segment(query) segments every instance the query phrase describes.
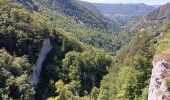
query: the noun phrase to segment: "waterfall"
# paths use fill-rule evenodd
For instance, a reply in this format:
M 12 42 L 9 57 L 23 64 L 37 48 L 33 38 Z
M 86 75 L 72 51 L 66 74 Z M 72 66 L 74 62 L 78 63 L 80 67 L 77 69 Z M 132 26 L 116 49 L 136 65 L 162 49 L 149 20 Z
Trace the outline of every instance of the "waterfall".
M 42 48 L 41 49 L 39 53 L 38 60 L 37 58 L 36 64 L 33 68 L 33 72 L 31 76 L 30 77 L 30 81 L 32 85 L 37 86 L 37 84 L 38 84 L 40 79 L 39 78 L 41 73 L 42 67 L 44 65 L 42 65 L 44 61 L 45 60 L 47 55 L 50 51 L 52 48 L 51 43 L 50 45 L 50 40 L 48 39 L 44 39 Z

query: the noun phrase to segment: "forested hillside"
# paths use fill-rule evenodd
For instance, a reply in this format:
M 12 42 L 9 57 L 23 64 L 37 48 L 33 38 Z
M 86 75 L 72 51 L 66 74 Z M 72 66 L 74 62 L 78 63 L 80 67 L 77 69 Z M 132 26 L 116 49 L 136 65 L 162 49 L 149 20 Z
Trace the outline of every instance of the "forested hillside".
M 169 25 L 170 21 L 162 24 L 151 30 L 144 30 L 138 33 L 127 46 L 123 47 L 117 54 L 114 67 L 111 68 L 108 75 L 106 75 L 102 81 L 101 90 L 100 88 L 99 98 L 102 100 L 111 100 L 115 99 L 122 100 L 147 100 L 148 98 L 148 91 L 151 74 L 153 66 L 152 64 L 153 56 L 159 52 L 166 51 L 169 47 L 169 41 L 168 43 L 170 29 Z M 153 97 L 148 100 L 150 100 L 154 99 Z M 153 83 L 152 85 L 156 88 L 156 87 Z M 161 91 L 161 86 L 160 89 Z
M 131 42 L 129 41 L 134 38 L 131 38 L 137 34 L 137 33 L 146 29 L 148 30 L 152 30 L 156 28 L 159 25 L 169 20 L 170 10 L 169 11 L 170 7 L 169 3 L 168 3 L 164 5 L 159 7 L 151 12 L 148 13 L 142 16 L 136 20 L 133 21 L 127 24 L 125 24 L 125 26 L 121 32 L 119 32 L 120 36 L 119 34 L 119 39 L 124 40 L 121 43 L 121 45 L 123 45 L 127 43 L 127 42 Z
M 35 98 L 41 100 L 53 96 L 57 96 L 58 99 L 65 98 L 64 100 L 68 98 L 81 98 L 77 96 L 89 95 L 93 88 L 96 89 L 95 87 L 99 87 L 101 79 L 107 72 L 112 63 L 112 57 L 103 50 L 100 50 L 90 46 L 84 44 L 73 38 L 68 36 L 68 33 L 60 29 L 56 29 L 47 22 L 44 17 L 37 13 L 32 13 L 22 7 L 18 4 L 12 1 L 0 0 L 0 26 L 0 39 L 1 37 L 0 46 L 0 64 L 1 68 L 0 81 L 0 99 L 5 100 L 12 99 L 16 99 L 33 100 L 35 95 Z M 42 73 L 40 77 L 40 82 L 36 88 L 30 84 L 29 78 L 32 73 L 32 69 L 36 61 L 39 54 L 38 54 L 42 46 L 42 41 L 47 38 L 51 40 L 52 49 L 45 60 L 43 64 Z
M 165 71 L 169 73 L 169 56 L 165 51 L 169 50 L 170 46 L 169 39 L 170 27 L 169 16 L 170 12 L 169 3 L 164 5 L 150 13 L 143 16 L 134 23 L 132 23 L 123 31 L 117 23 L 106 18 L 100 12 L 94 5 L 89 3 L 75 0 L 0 0 L 0 100 L 147 100 L 150 93 L 149 100 L 152 100 L 153 95 L 159 93 L 161 97 L 167 98 L 168 96 L 162 92 L 170 93 L 169 89 L 169 76 L 163 73 L 159 76 L 165 75 L 162 80 L 160 78 L 157 82 L 154 71 L 155 68 L 152 62 L 157 63 L 167 61 L 168 63 L 161 63 L 160 67 L 166 67 Z M 145 20 L 144 26 L 136 27 L 137 23 L 139 23 L 144 20 Z M 162 89 L 159 83 L 160 79 L 166 88 Z M 158 87 L 154 86 L 154 82 L 160 86 Z M 157 89 L 162 91 L 161 92 L 157 91 Z M 152 81 L 150 83 L 150 77 Z
M 155 69 L 152 71 L 153 66 L 152 62 L 157 63 L 159 58 L 156 58 L 157 62 L 155 62 L 155 56 L 160 55 L 165 51 L 169 49 L 169 42 L 168 42 L 170 30 L 170 22 L 167 20 L 162 21 L 162 23 L 157 23 L 155 27 L 151 28 L 144 28 L 143 30 L 139 30 L 129 43 L 118 51 L 116 57 L 115 62 L 112 68 L 110 69 L 109 74 L 106 75 L 102 81 L 99 95 L 99 99 L 106 100 L 111 100 L 115 99 L 122 100 L 154 100 L 160 97 L 160 100 L 164 100 L 163 98 L 167 98 L 165 100 L 168 100 L 167 94 L 169 93 L 169 90 L 165 90 L 166 89 L 161 86 L 163 86 L 167 88 L 169 87 L 169 77 L 166 76 L 164 72 L 160 74 L 158 71 L 158 67 L 162 68 L 162 66 L 166 66 L 162 62 L 160 66 L 155 66 Z M 169 7 L 167 11 L 167 5 L 169 4 L 167 4 L 150 13 L 153 13 L 157 11 L 162 8 L 163 11 L 165 11 L 163 15 L 161 16 L 164 16 L 164 14 L 168 15 L 167 12 L 169 12 Z M 169 54 L 163 54 L 165 55 L 160 57 L 162 57 L 160 61 L 167 61 L 166 65 L 169 64 Z M 150 83 L 151 73 L 154 72 L 152 78 L 156 80 L 151 80 L 156 83 Z M 158 78 L 159 74 L 160 76 L 165 75 L 166 78 L 160 79 Z M 159 17 L 161 13 L 156 13 L 158 14 L 153 17 Z M 149 82 L 151 87 L 152 90 L 148 90 L 149 88 Z M 148 94 L 155 94 L 153 95 L 149 95 L 148 97 Z M 153 87 L 157 89 L 153 90 Z M 167 71 L 167 72 L 169 76 L 169 72 Z M 161 92 L 165 91 L 165 93 Z M 152 25 L 149 26 L 152 27 Z M 166 67 L 165 70 L 167 70 Z M 166 12 L 165 10 L 166 7 Z
M 47 21 L 48 21 L 53 24 L 56 28 L 60 28 L 70 33 L 70 35 L 75 37 L 82 42 L 95 46 L 95 47 L 104 48 L 109 51 L 114 51 L 121 46 L 117 45 L 118 41 L 116 39 L 117 35 L 119 34 L 116 32 L 120 30 L 120 27 L 114 22 L 113 22 L 110 20 L 103 17 L 102 14 L 94 9 L 90 9 L 87 5 L 89 5 L 89 4 L 85 2 L 80 2 L 82 3 L 72 0 L 61 1 L 63 2 L 56 0 L 51 1 L 49 0 L 34 0 L 34 4 L 39 8 L 38 11 L 41 15 L 46 17 Z M 92 8 L 95 6 L 91 6 Z M 98 13 L 97 15 L 95 14 Z

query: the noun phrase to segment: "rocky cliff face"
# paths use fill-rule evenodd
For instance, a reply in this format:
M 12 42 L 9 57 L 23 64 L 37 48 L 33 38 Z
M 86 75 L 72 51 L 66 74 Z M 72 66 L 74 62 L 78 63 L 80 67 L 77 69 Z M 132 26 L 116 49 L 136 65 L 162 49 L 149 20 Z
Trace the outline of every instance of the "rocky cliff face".
M 37 86 L 38 82 L 39 84 L 39 79 L 42 68 L 42 65 L 44 61 L 45 60 L 48 53 L 49 53 L 52 48 L 51 43 L 50 45 L 50 40 L 49 39 L 45 39 L 43 43 L 43 45 L 39 54 L 36 64 L 33 68 L 33 72 L 30 78 L 31 84 L 35 86 Z
M 158 55 L 157 54 L 154 58 L 153 63 L 153 68 L 151 78 L 149 89 L 149 91 L 148 100 L 170 100 L 170 91 L 168 87 L 169 87 L 167 81 L 167 79 L 170 79 L 170 50 L 167 51 L 162 54 Z

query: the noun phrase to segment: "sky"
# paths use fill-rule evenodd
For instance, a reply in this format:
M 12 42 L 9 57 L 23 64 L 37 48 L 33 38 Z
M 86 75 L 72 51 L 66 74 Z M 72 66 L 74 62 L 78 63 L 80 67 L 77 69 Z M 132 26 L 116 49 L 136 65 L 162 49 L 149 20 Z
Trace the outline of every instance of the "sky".
M 160 5 L 165 4 L 169 2 L 170 2 L 170 0 L 83 0 L 81 1 L 85 1 L 93 3 L 143 3 L 151 5 Z

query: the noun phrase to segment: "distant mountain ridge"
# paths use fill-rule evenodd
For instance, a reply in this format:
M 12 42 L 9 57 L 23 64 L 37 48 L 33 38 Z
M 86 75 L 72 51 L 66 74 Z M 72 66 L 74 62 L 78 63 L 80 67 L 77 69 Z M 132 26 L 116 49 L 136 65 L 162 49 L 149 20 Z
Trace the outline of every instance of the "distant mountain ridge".
M 121 22 L 122 20 L 122 24 L 124 24 L 129 21 L 131 21 L 138 18 L 139 17 L 152 11 L 156 9 L 156 7 L 148 5 L 142 3 L 136 4 L 108 4 L 96 3 L 94 4 L 106 17 L 119 21 L 117 22 Z
M 161 6 L 155 10 L 145 15 L 140 17 L 139 19 L 134 22 L 129 24 L 129 25 L 126 26 L 125 30 L 128 31 L 136 31 L 141 30 L 147 28 L 153 28 L 160 24 L 161 23 L 165 22 L 166 20 L 170 20 L 170 3 L 168 3 L 166 4 L 162 6 Z
M 146 15 L 146 19 L 151 20 L 159 20 L 170 19 L 170 3 L 168 3 L 162 6 L 150 13 Z

